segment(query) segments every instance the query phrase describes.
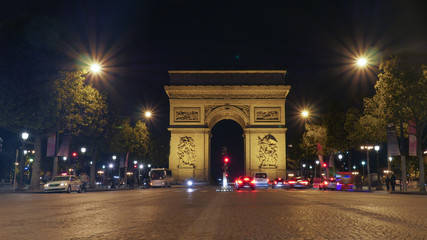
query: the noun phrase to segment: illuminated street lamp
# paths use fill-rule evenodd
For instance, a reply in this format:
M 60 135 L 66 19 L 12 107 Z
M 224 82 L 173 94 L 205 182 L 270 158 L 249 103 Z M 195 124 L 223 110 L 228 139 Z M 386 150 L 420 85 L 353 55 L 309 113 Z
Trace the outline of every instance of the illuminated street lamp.
M 145 115 L 146 118 L 150 118 L 152 115 L 153 114 L 149 111 L 146 111 L 144 115 Z
M 363 57 L 362 57 L 358 59 L 357 58 L 356 64 L 360 67 L 365 67 L 367 64 L 367 59 Z
M 27 132 L 23 132 L 21 135 L 22 140 L 21 155 L 19 165 L 19 181 L 18 190 L 23 190 L 24 186 L 24 182 L 23 184 L 24 178 L 24 151 L 23 153 L 25 146 L 25 141 L 28 139 L 29 135 Z M 15 173 L 16 175 L 16 172 Z M 15 186 L 15 183 L 14 184 Z
M 368 183 L 368 190 L 371 191 L 371 184 L 370 171 L 369 150 L 375 149 L 374 148 L 374 146 L 361 146 L 362 151 L 363 150 L 366 150 L 367 154 L 367 167 Z
M 380 146 L 376 145 L 375 147 L 374 145 L 374 150 L 376 151 L 376 155 L 377 169 L 377 179 L 378 183 L 376 189 L 377 190 L 382 190 L 382 188 L 380 178 L 379 161 L 379 157 L 378 153 L 380 149 Z
M 361 162 L 362 166 L 363 176 L 365 179 L 365 172 L 364 167 L 366 163 L 367 162 L 363 161 Z
M 83 154 L 85 153 L 87 149 L 84 147 L 83 148 L 82 146 L 81 151 Z
M 92 73 L 100 73 L 102 68 L 100 67 L 102 66 L 96 63 L 93 63 L 92 65 L 91 63 L 90 70 Z
M 317 171 L 317 165 L 321 164 L 320 163 L 320 162 L 321 161 L 317 160 L 314 162 L 316 163 L 315 168 L 315 172 L 314 176 L 317 177 L 316 171 L 317 173 L 316 169 Z
M 309 116 L 309 112 L 307 110 L 303 110 L 301 113 L 301 116 L 304 118 L 308 118 Z
M 393 158 L 390 156 L 389 158 L 388 156 L 388 161 L 389 159 L 388 164 L 388 170 L 391 170 L 391 163 Z

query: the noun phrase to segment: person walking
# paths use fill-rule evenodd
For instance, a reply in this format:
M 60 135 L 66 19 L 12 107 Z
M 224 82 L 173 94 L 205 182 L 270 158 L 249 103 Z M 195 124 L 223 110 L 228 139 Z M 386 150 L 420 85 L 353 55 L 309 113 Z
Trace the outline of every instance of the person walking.
M 385 180 L 386 185 L 387 189 L 388 192 L 390 189 L 390 176 L 391 175 L 387 174 Z
M 390 180 L 392 191 L 395 191 L 396 179 L 396 175 L 395 177 L 394 172 L 391 176 Z

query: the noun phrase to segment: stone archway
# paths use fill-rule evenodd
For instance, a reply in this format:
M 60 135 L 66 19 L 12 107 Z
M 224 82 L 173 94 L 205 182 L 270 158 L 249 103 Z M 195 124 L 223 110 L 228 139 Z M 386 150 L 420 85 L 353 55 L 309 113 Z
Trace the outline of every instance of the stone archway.
M 213 126 L 221 120 L 228 119 L 235 121 L 243 128 L 244 136 L 245 174 L 250 175 L 257 171 L 268 172 L 271 179 L 277 176 L 286 176 L 286 137 L 285 118 L 285 101 L 291 87 L 284 84 L 285 71 L 170 71 L 171 85 L 165 87 L 170 103 L 170 126 L 171 138 L 169 164 L 169 168 L 173 171 L 174 177 L 178 182 L 191 178 L 200 181 L 208 181 L 209 177 L 210 155 L 210 133 Z

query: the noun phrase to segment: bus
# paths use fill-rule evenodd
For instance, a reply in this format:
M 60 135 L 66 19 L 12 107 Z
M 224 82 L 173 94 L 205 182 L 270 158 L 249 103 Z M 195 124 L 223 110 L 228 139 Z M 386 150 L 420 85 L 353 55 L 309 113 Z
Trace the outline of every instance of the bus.
M 173 181 L 172 172 L 171 170 L 163 168 L 154 168 L 149 171 L 150 188 L 151 187 L 171 187 Z

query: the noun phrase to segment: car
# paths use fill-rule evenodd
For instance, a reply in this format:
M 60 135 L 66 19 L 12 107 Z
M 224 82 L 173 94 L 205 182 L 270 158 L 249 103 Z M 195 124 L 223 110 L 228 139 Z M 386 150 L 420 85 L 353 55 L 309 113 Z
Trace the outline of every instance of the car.
M 285 183 L 284 179 L 279 177 L 280 178 L 276 178 L 273 182 L 272 180 L 272 189 L 279 188 L 284 188 L 285 184 Z
M 48 182 L 44 185 L 44 191 L 47 192 L 66 192 L 70 193 L 73 191 L 80 193 L 83 191 L 83 184 L 82 182 L 77 176 L 73 175 L 66 175 L 62 176 L 56 176 L 54 177 Z
M 332 177 L 330 178 L 325 178 L 319 185 L 319 190 L 325 190 L 329 189 L 333 191 L 336 190 L 337 186 L 336 179 Z
M 235 187 L 238 191 L 239 190 L 243 188 L 249 188 L 253 190 L 255 190 L 255 180 L 253 178 L 245 176 L 244 177 L 242 176 L 243 177 L 238 177 L 235 181 Z
M 297 178 L 292 178 L 285 182 L 284 187 L 285 188 L 287 189 L 292 188 L 308 188 L 309 186 L 309 181 L 304 179 L 301 177 L 295 177 Z
M 254 172 L 254 176 L 255 186 L 258 187 L 262 187 L 266 189 L 268 189 L 269 180 L 268 177 L 267 173 L 260 172 L 256 172 L 255 174 Z

